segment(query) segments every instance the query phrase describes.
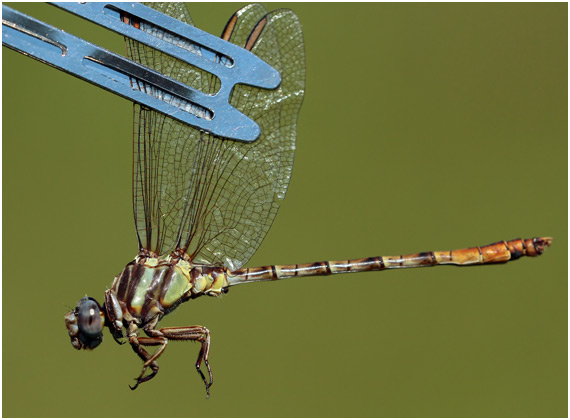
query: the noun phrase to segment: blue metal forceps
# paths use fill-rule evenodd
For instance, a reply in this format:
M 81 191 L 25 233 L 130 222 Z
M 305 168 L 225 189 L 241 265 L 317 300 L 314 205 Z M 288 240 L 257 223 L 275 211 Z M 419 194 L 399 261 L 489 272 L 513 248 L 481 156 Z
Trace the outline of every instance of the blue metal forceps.
M 279 72 L 250 52 L 215 36 L 138 3 L 63 3 L 51 3 L 60 8 L 146 45 L 217 76 L 221 82 L 221 89 L 215 95 L 207 94 L 146 67 L 3 5 L 2 10 L 2 44 L 8 47 L 142 105 L 156 110 L 182 122 L 218 136 L 248 142 L 256 140 L 261 133 L 258 124 L 230 105 L 229 98 L 234 85 L 239 83 L 272 90 L 280 85 L 281 79 Z M 135 27 L 128 22 L 141 22 L 140 26 Z M 140 90 L 136 85 L 145 85 L 145 90 Z M 154 35 L 158 33 L 163 34 L 160 38 Z

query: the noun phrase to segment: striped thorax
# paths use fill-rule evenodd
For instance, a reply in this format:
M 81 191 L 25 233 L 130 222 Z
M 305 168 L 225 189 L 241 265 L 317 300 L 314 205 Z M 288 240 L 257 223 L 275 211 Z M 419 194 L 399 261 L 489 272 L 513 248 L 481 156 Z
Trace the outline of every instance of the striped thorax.
M 137 256 L 114 280 L 111 290 L 118 300 L 126 305 L 126 309 L 134 318 L 144 322 L 152 318 L 158 313 L 165 314 L 173 310 L 179 304 L 188 300 L 202 295 L 217 296 L 221 294 L 228 285 L 226 268 L 194 265 L 183 259 L 173 258 L 169 256 L 163 259 Z

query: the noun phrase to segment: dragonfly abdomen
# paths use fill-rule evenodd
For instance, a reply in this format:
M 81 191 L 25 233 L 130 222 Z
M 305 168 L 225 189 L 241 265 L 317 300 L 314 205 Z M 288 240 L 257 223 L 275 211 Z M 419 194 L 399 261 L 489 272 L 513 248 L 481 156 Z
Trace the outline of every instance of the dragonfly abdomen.
M 502 263 L 517 259 L 523 256 L 538 256 L 551 244 L 551 238 L 533 238 L 529 239 L 518 239 L 507 241 L 502 241 L 483 246 L 447 251 L 433 251 L 395 256 L 383 256 L 352 260 L 324 261 L 306 264 L 265 266 L 238 270 L 228 273 L 228 281 L 230 285 L 260 281 L 275 280 L 293 277 L 315 276 L 368 271 L 377 271 L 396 268 L 411 268 L 441 265 L 474 265 L 479 264 Z

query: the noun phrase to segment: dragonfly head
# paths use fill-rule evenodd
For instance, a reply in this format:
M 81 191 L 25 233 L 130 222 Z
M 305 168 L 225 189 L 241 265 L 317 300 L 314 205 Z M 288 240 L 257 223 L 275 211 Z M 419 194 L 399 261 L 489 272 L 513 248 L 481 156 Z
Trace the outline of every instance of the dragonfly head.
M 93 349 L 101 343 L 103 338 L 102 332 L 105 321 L 105 317 L 104 312 L 96 300 L 90 297 L 84 297 L 78 303 L 75 309 L 66 314 L 65 319 L 66 325 L 73 347 L 77 349 Z

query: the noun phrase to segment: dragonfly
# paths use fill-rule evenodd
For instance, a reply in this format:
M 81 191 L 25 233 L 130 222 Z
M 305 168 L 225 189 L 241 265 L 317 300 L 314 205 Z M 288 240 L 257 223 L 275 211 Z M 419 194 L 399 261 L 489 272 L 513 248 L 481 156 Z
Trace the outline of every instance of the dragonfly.
M 289 278 L 444 265 L 464 266 L 508 262 L 524 256 L 537 257 L 551 244 L 552 238 L 542 237 L 504 241 L 470 248 L 358 259 L 244 268 L 265 237 L 285 196 L 292 172 L 297 121 L 305 89 L 305 54 L 302 30 L 297 16 L 290 10 L 268 11 L 258 3 L 241 8 L 229 20 L 220 37 L 252 52 L 279 71 L 283 81 L 274 91 L 237 84 L 230 98 L 230 104 L 257 122 L 262 130 L 259 139 L 250 143 L 225 139 L 185 125 L 167 116 L 140 105 L 134 104 L 132 200 L 138 247 L 137 255 L 115 278 L 101 305 L 92 297 L 84 297 L 64 318 L 73 348 L 92 350 L 103 341 L 103 329 L 107 327 L 115 341 L 122 344 L 128 343 L 143 362 L 142 370 L 131 390 L 154 378 L 160 370 L 157 361 L 171 341 L 194 341 L 201 344 L 195 366 L 209 397 L 213 379 L 209 358 L 211 336 L 205 326 L 159 327 L 161 319 L 182 303 L 201 296 L 220 296 L 236 285 Z M 207 93 L 213 93 L 220 89 L 220 81 L 214 76 L 137 42 L 126 39 L 127 55 L 131 59 Z M 180 3 L 150 3 L 151 7 L 191 25 L 192 20 L 185 5 Z M 133 26 L 146 31 L 144 22 L 131 21 Z M 134 79 L 133 83 L 141 90 L 151 88 Z M 177 42 L 175 34 L 165 33 L 173 42 Z M 198 52 L 200 45 L 187 45 Z

